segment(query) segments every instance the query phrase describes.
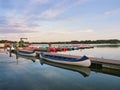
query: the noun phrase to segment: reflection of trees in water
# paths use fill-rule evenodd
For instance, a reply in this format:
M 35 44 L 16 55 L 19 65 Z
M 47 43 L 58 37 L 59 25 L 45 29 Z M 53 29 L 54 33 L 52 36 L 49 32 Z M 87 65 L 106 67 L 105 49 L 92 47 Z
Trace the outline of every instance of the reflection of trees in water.
M 120 47 L 120 45 L 116 45 L 118 44 L 114 45 L 98 45 L 95 47 L 112 47 L 116 48 Z

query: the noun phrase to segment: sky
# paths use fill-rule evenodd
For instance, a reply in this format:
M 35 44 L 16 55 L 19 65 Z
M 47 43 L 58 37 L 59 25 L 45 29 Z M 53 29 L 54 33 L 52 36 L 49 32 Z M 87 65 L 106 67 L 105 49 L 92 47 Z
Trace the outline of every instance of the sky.
M 31 42 L 49 42 L 62 41 L 66 41 L 79 40 L 77 41 L 86 40 L 115 39 L 120 39 L 120 0 L 0 0 L 0 40 L 6 40 L 19 41 L 21 37 L 22 38 L 28 38 L 27 40 Z

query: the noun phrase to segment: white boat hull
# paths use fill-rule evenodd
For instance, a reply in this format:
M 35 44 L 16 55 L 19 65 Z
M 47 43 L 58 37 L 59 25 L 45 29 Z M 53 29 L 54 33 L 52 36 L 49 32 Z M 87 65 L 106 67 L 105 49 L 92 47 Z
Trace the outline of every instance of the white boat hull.
M 32 51 L 26 50 L 19 50 L 18 49 L 17 54 L 27 56 L 36 56 L 36 53 Z
M 86 59 L 88 60 L 74 62 L 64 61 L 58 60 L 60 59 L 56 60 L 52 59 L 43 57 L 40 53 L 40 58 L 44 59 L 48 61 L 59 63 L 63 64 L 74 65 L 81 66 L 88 67 L 92 64 L 91 63 L 90 59 Z

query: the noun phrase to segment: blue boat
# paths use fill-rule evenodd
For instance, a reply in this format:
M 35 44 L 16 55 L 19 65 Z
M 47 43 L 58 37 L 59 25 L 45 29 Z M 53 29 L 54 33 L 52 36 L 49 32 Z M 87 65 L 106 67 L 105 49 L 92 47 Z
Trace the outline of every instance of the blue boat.
M 44 59 L 48 61 L 59 63 L 63 64 L 74 65 L 86 67 L 89 67 L 91 64 L 91 60 L 86 56 L 84 56 L 80 58 L 76 58 L 63 55 L 61 55 L 54 53 L 55 54 L 51 53 L 47 53 L 43 52 L 45 53 L 41 52 L 40 54 L 40 58 Z

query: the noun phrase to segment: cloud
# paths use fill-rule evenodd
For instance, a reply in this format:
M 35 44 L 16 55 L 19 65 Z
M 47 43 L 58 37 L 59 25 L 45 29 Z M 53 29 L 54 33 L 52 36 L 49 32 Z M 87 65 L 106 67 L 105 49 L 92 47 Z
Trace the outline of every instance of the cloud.
M 79 5 L 85 1 L 87 0 L 75 0 L 71 2 L 72 1 L 67 0 L 63 0 L 57 1 L 53 0 L 49 1 L 51 0 L 27 0 L 30 2 L 27 2 L 23 0 L 18 2 L 16 1 L 14 2 L 12 1 L 13 4 L 12 4 L 14 8 L 12 10 L 8 11 L 3 14 L 0 14 L 0 15 L 4 16 L 3 18 L 5 19 L 0 19 L 1 23 L 0 22 L 0 26 L 4 27 L 8 28 L 6 27 L 15 28 L 13 27 L 18 28 L 33 28 L 33 29 L 37 27 L 38 27 L 42 26 L 38 23 L 41 21 L 46 20 L 44 19 L 49 20 L 54 20 L 59 18 L 61 18 L 57 16 L 59 16 L 66 11 Z M 20 4 L 20 5 L 17 4 L 21 3 Z M 23 5 L 22 3 L 23 1 Z
M 77 32 L 89 33 L 94 32 L 94 30 L 90 29 L 86 29 L 88 30 L 81 30 Z
M 106 16 L 115 15 L 120 14 L 120 8 L 115 9 L 110 11 L 105 11 L 104 14 Z
M 11 28 L 0 28 L 0 34 L 4 34 L 13 33 L 32 33 L 37 31 L 35 31 L 25 29 L 21 29 Z
M 97 33 L 92 29 L 78 30 L 73 29 L 75 30 L 67 30 L 61 29 L 63 30 L 55 30 L 49 31 L 45 31 L 39 34 L 39 36 L 43 37 L 38 39 L 41 41 L 61 41 L 76 40 L 80 40 L 78 39 L 82 40 L 83 39 L 87 39 L 89 37 L 91 40 L 91 37 L 95 35 Z M 32 36 L 34 36 L 33 34 Z M 38 36 L 37 34 L 36 36 Z
M 0 32 L 4 34 L 5 33 L 29 33 L 37 31 L 36 30 L 36 28 L 40 27 L 40 25 L 36 23 L 29 20 L 26 19 L 28 18 L 24 18 L 27 16 L 25 16 L 21 14 L 22 15 L 18 15 L 14 12 L 13 11 L 6 13 L 7 14 L 3 17 L 4 16 L 1 16 L 0 21 L 1 22 L 0 25 Z
M 56 3 L 50 8 L 46 10 L 40 14 L 39 18 L 46 19 L 51 19 L 55 18 L 63 13 L 68 10 L 70 10 L 70 9 L 75 7 L 88 0 L 74 0 L 74 2 L 68 2 L 68 0 L 61 0 L 60 2 Z
M 75 34 L 73 35 L 77 34 L 76 35 L 80 33 L 93 33 L 95 31 L 92 29 L 89 29 L 85 30 L 69 30 L 71 31 L 67 30 L 57 30 L 47 31 L 46 34 L 49 35 L 56 35 L 54 36 L 58 35 L 62 35 L 60 36 L 64 35 L 63 36 L 67 34 L 68 35 L 70 35 Z M 74 32 L 73 33 L 73 31 L 74 31 Z
M 30 16 L 35 14 L 33 13 L 37 13 L 35 12 L 39 13 L 41 13 L 39 12 L 43 9 L 41 8 L 44 7 L 44 5 L 48 4 L 50 1 L 48 0 L 29 0 L 25 7 L 22 11 L 21 13 L 24 15 L 30 15 L 27 17 L 31 17 Z M 41 7 L 41 6 L 42 6 L 42 7 Z
M 9 11 L 3 8 L 6 8 L 2 6 L 1 6 L 4 12 L 5 13 L 0 13 L 0 33 L 4 34 L 9 33 L 30 33 L 40 30 L 41 25 L 40 25 L 39 21 L 40 22 L 46 19 L 47 20 L 53 20 L 57 19 L 57 21 L 59 17 L 57 17 L 66 11 L 77 6 L 83 2 L 84 1 L 86 0 L 75 0 L 71 2 L 72 1 L 67 0 L 63 0 L 57 1 L 53 0 L 49 1 L 51 0 L 27 0 L 30 2 L 23 1 L 25 0 L 17 1 L 12 0 L 11 3 L 5 2 L 11 5 L 7 7 L 8 10 L 11 6 L 13 8 L 9 10 Z M 59 33 L 57 34 L 70 33 L 68 32 L 47 32 L 50 33 Z
M 49 0 L 30 0 L 31 3 L 38 4 L 45 4 L 49 2 Z

